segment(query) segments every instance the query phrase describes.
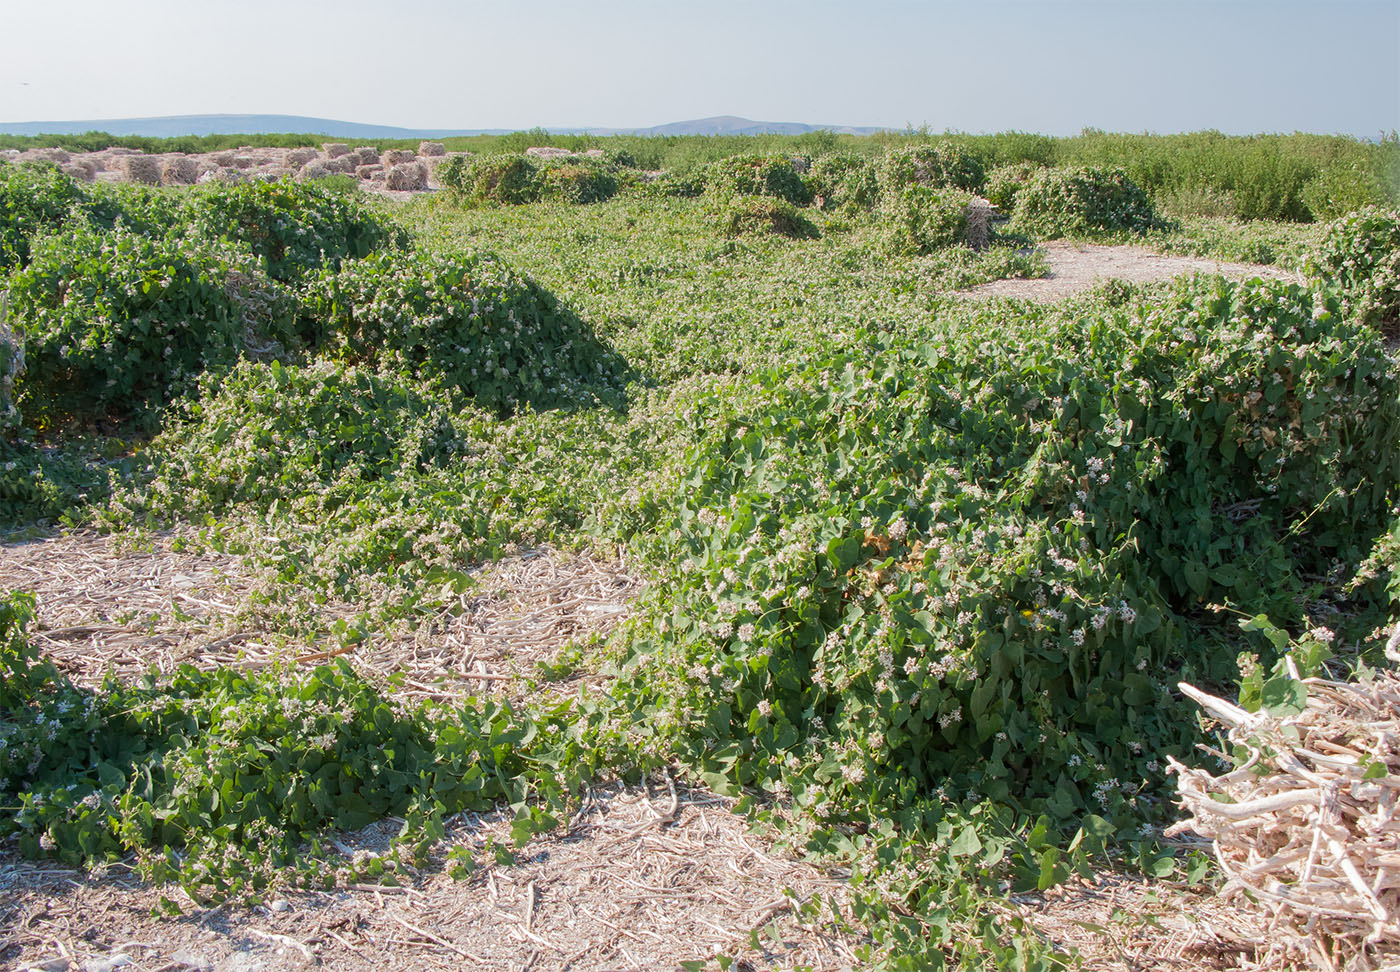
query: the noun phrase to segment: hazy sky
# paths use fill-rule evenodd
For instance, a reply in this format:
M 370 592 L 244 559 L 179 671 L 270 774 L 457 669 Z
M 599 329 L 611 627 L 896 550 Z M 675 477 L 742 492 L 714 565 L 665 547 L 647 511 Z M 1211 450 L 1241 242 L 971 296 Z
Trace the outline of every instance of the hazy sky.
M 1322 131 L 1372 136 L 1400 127 L 1400 0 L 1071 0 L 944 2 L 773 0 L 516 2 L 345 0 L 0 0 L 0 121 L 64 120 L 208 113 L 278 113 L 424 128 L 526 128 L 534 126 L 643 126 L 726 113 L 762 120 L 986 131 L 1016 129 L 1065 135 L 1089 126 L 1121 131 Z

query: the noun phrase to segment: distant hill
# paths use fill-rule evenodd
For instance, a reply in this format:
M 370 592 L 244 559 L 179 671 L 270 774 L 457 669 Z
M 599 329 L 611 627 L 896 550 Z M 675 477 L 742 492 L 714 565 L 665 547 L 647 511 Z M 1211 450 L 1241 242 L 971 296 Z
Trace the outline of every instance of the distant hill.
M 336 138 L 357 139 L 440 138 L 486 134 L 505 134 L 513 129 L 414 129 L 291 115 L 214 114 L 138 118 L 0 123 L 0 135 L 78 134 L 99 130 L 116 136 L 163 137 L 227 134 L 318 134 Z M 823 126 L 789 122 L 760 122 L 733 116 L 718 116 L 642 128 L 551 128 L 546 130 L 558 134 L 714 135 L 799 134 L 824 129 L 846 134 L 869 134 L 883 130 L 877 127 Z

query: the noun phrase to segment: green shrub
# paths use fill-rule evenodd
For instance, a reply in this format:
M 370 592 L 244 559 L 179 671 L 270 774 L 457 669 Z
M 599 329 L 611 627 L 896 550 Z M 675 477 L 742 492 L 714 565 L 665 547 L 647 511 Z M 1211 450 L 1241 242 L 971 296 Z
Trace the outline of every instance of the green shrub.
M 796 206 L 781 198 L 755 195 L 734 195 L 725 199 L 719 214 L 723 232 L 731 236 L 751 234 L 771 234 L 797 238 L 816 238 L 820 233 Z
M 257 181 L 234 185 L 216 183 L 193 191 L 185 218 L 186 232 L 215 239 L 226 237 L 251 248 L 253 252 L 267 261 L 268 271 L 274 280 L 291 283 L 319 267 L 337 268 L 344 259 L 359 259 L 385 246 L 405 246 L 407 235 L 369 206 L 362 196 L 334 190 L 322 185 L 285 179 L 274 182 Z
M 285 292 L 267 277 L 252 255 L 227 243 L 146 237 L 121 227 L 105 234 L 79 221 L 37 242 L 29 265 L 10 280 L 11 324 L 24 346 L 26 370 L 18 386 L 18 405 L 27 420 L 47 426 L 109 418 L 137 418 L 191 390 L 195 379 L 206 370 L 230 367 L 243 353 L 274 354 L 290 337 L 291 308 Z
M 826 210 L 871 210 L 879 202 L 879 182 L 873 162 L 867 158 L 853 154 L 834 154 L 820 157 L 813 162 L 807 180 L 812 196 L 819 207 Z
M 789 157 L 774 155 L 741 155 L 715 162 L 704 167 L 703 174 L 707 192 L 719 198 L 731 196 L 767 196 L 782 200 L 795 206 L 806 206 L 811 200 L 810 191 Z
M 98 182 L 86 189 L 87 196 L 80 208 L 82 215 L 98 229 L 110 230 L 120 223 L 128 229 L 142 234 L 156 236 L 176 232 L 183 233 L 186 227 L 186 208 L 190 197 L 188 191 L 177 189 L 168 189 L 129 184 L 115 184 Z
M 661 198 L 697 198 L 705 193 L 705 177 L 703 171 L 696 170 L 688 173 L 666 172 L 652 181 L 641 183 L 640 192 L 646 196 Z
M 0 163 L 0 271 L 24 266 L 28 262 L 32 240 L 42 231 L 55 228 L 68 218 L 74 206 L 87 197 L 78 183 L 52 166 L 18 166 Z
M 880 218 L 883 238 L 887 246 L 897 254 L 926 254 L 964 241 L 967 228 L 967 209 L 972 196 L 954 189 L 940 189 L 918 184 L 909 184 L 900 189 L 888 189 L 881 195 Z
M 17 340 L 9 320 L 9 291 L 0 290 L 0 440 L 19 424 L 19 412 L 15 405 L 15 381 L 24 368 L 23 345 Z
M 175 488 L 161 491 L 160 513 L 165 516 L 221 514 L 233 506 L 247 504 L 262 510 L 279 500 L 289 503 L 307 492 L 308 484 L 363 483 L 437 466 L 458 455 L 466 437 L 453 426 L 453 398 L 430 382 L 321 359 L 304 366 L 244 361 L 227 373 L 208 377 L 186 416 L 163 433 L 157 444 L 163 457 L 159 480 Z
M 588 204 L 607 200 L 617 193 L 619 186 L 618 179 L 607 165 L 589 160 L 552 161 L 541 167 L 538 177 L 540 183 L 539 196 L 543 199 L 556 199 L 575 204 Z
M 1013 223 L 1017 228 L 1039 238 L 1051 238 L 1102 231 L 1126 230 L 1143 233 L 1158 223 L 1158 218 L 1147 195 L 1120 170 L 1094 167 L 1069 167 L 1042 170 L 1031 177 L 1018 193 Z
M 975 192 L 980 191 L 985 183 L 985 169 L 980 158 L 961 145 L 950 141 L 943 141 L 936 144 L 897 149 L 885 155 L 879 163 L 879 181 L 882 189 L 889 191 L 915 185 L 937 188 L 952 188 Z
M 1370 207 L 1337 220 L 1329 225 L 1315 253 L 1308 262 L 1309 272 L 1324 284 L 1336 288 L 1341 295 L 1346 312 L 1371 325 L 1393 335 L 1400 326 L 1400 211 Z
M 1091 811 L 1131 827 L 1153 812 L 1138 794 L 1162 784 L 1161 754 L 1190 748 L 1193 726 L 1170 701 L 1175 680 L 1233 678 L 1233 653 L 1222 652 L 1205 604 L 1229 601 L 1231 638 L 1237 613 L 1269 612 L 1295 625 L 1336 563 L 1355 562 L 1386 523 L 1399 464 L 1400 385 L 1377 338 L 1295 286 L 1203 280 L 1181 285 L 1164 303 L 1029 315 L 1016 322 L 990 307 L 981 326 L 950 332 L 926 347 L 849 357 L 760 376 L 760 400 L 714 430 L 680 490 L 656 499 L 662 522 L 652 554 L 662 571 L 636 629 L 613 696 L 636 699 L 635 729 L 676 750 L 709 783 L 777 791 L 826 818 L 898 819 L 901 807 L 985 797 L 1065 821 Z
M 326 272 L 309 282 L 302 295 L 303 337 L 316 348 L 340 358 L 435 378 L 474 397 L 481 406 L 509 412 L 522 403 L 543 409 L 618 400 L 623 380 L 620 359 L 598 342 L 587 327 L 551 295 L 492 256 L 433 256 L 418 252 L 385 251 L 364 260 L 346 263 L 338 273 Z
M 1017 196 L 1020 190 L 1042 167 L 1028 163 L 1016 163 L 996 168 L 988 173 L 984 193 L 985 197 L 1002 212 L 1009 215 L 1014 211 Z
M 1373 206 L 1386 208 L 1392 201 L 1382 181 L 1373 169 L 1360 162 L 1339 162 L 1326 167 L 1304 185 L 1301 195 L 1302 200 L 1314 220 L 1323 221 L 1332 220 L 1358 210 Z
M 486 203 L 515 205 L 533 202 L 539 198 L 540 188 L 537 164 L 527 156 L 520 154 L 452 158 L 438 170 L 439 181 L 444 187 L 453 191 L 466 201 L 479 204 Z

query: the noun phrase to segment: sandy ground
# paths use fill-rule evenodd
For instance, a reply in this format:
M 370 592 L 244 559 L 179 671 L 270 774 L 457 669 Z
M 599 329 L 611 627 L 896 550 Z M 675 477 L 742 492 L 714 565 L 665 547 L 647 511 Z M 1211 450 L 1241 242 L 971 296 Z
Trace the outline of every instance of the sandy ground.
M 812 898 L 845 902 L 843 877 L 785 858 L 752 834 L 725 798 L 675 785 L 667 778 L 647 787 L 615 784 L 596 790 L 563 831 L 532 839 L 507 863 L 497 863 L 486 841 L 509 848 L 508 815 L 463 815 L 453 820 L 436 862 L 421 872 L 403 872 L 399 888 L 358 885 L 328 893 L 275 893 L 261 905 L 201 908 L 178 888 L 147 886 L 114 868 L 103 877 L 0 857 L 0 963 L 11 969 L 155 972 L 281 972 L 319 965 L 352 971 L 465 969 L 570 972 L 677 969 L 681 961 L 705 961 L 720 953 L 747 961 L 750 970 L 805 966 L 817 970 L 850 969 L 858 943 L 825 913 L 820 917 L 797 916 L 795 906 Z M 391 821 L 341 839 L 344 854 L 384 848 L 397 825 Z M 472 848 L 478 866 L 469 878 L 453 880 L 441 860 L 450 845 Z M 159 915 L 162 896 L 179 907 L 179 915 Z
M 1302 282 L 1295 272 L 1271 266 L 1218 261 L 1213 259 L 1162 255 L 1142 247 L 1101 245 L 1054 241 L 1042 247 L 1050 266 L 1050 274 L 1044 278 L 996 280 L 962 293 L 976 298 L 1007 297 L 1049 302 L 1058 300 L 1090 288 L 1106 280 L 1115 279 L 1138 283 L 1161 281 L 1196 272 L 1221 275 L 1238 279 L 1258 277 Z

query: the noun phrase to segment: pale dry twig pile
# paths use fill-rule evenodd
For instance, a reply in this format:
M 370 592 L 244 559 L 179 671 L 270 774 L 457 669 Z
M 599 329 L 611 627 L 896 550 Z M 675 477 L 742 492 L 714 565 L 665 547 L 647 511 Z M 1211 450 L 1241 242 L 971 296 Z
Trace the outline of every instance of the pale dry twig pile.
M 1168 760 L 1179 777 L 1181 804 L 1190 815 L 1167 833 L 1189 830 L 1213 840 L 1215 855 L 1227 880 L 1224 893 L 1251 901 L 1272 914 L 1270 934 L 1278 941 L 1288 940 L 1321 967 L 1359 972 L 1400 964 L 1400 708 L 1400 675 L 1381 673 L 1352 683 L 1316 678 L 1301 680 L 1307 690 L 1306 708 L 1296 715 L 1254 714 L 1184 683 L 1181 690 L 1227 727 L 1229 741 L 1249 755 L 1236 769 L 1218 776 Z

